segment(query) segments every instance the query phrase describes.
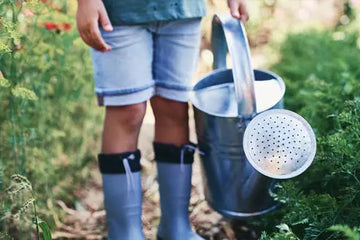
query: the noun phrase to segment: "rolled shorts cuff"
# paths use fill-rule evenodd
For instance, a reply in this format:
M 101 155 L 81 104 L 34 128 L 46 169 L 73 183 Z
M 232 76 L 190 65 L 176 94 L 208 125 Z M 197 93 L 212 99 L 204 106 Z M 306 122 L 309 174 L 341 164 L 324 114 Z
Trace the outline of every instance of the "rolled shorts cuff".
M 96 92 L 99 106 L 123 106 L 137 104 L 149 100 L 154 94 L 155 93 L 154 86 L 151 86 L 139 91 L 126 93 L 122 92 L 117 93 L 113 91 L 105 92 Z
M 156 83 L 155 94 L 155 95 L 171 100 L 182 102 L 188 102 L 190 97 L 190 94 L 192 87 L 188 86 L 171 85 L 167 84 Z

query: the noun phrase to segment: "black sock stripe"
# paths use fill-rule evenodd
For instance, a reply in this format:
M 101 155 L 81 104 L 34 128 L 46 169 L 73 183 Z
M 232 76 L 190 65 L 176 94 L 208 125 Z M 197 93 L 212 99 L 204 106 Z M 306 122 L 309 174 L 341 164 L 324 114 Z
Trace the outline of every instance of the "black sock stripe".
M 127 157 L 129 165 L 132 172 L 137 172 L 141 170 L 140 160 L 141 156 L 140 150 L 136 150 L 135 152 L 127 152 L 115 154 L 108 154 L 102 153 L 98 154 L 98 159 L 100 172 L 106 174 L 122 174 L 126 172 L 123 163 L 123 159 Z M 133 158 L 130 156 L 133 155 Z
M 177 164 L 181 163 L 181 152 L 184 151 L 183 154 L 183 162 L 186 164 L 192 164 L 194 160 L 194 150 L 189 148 L 186 148 L 185 145 L 178 147 L 172 144 L 168 144 L 155 142 L 153 144 L 156 162 L 158 162 L 177 163 Z M 194 147 L 197 145 L 191 143 L 187 145 L 190 145 Z

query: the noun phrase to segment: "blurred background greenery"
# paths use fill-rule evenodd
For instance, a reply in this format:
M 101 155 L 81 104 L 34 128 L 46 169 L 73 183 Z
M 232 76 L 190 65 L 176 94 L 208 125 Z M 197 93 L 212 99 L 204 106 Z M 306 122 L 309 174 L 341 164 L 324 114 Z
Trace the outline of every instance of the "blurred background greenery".
M 100 145 L 103 112 L 103 108 L 98 108 L 93 90 L 92 67 L 88 48 L 79 38 L 75 24 L 76 2 L 68 0 L 0 0 L 0 177 L 0 230 L 2 239 L 34 239 L 38 237 L 35 223 L 41 219 L 48 223 L 55 239 L 103 239 L 106 233 L 100 180 L 96 165 L 96 158 Z M 314 128 L 318 139 L 318 153 L 313 165 L 304 175 L 282 183 L 276 199 L 286 203 L 286 207 L 264 217 L 247 222 L 229 221 L 216 214 L 206 205 L 202 193 L 198 164 L 195 168 L 193 197 L 191 203 L 191 219 L 196 229 L 208 239 L 360 239 L 360 180 L 360 115 L 360 75 L 359 0 L 248 0 L 250 20 L 246 25 L 255 68 L 270 69 L 284 78 L 287 88 L 285 99 L 286 107 L 303 115 Z M 150 110 L 145 119 L 139 146 L 143 152 L 144 178 L 144 225 L 146 237 L 154 239 L 159 216 L 156 176 L 151 148 L 153 117 Z M 216 12 L 227 12 L 226 0 L 208 0 L 208 16 L 203 19 L 203 35 L 198 67 L 194 79 L 194 83 L 205 74 L 210 72 L 213 60 L 210 41 L 212 15 Z M 10 177 L 14 174 L 21 174 L 31 181 L 32 186 L 16 177 Z M 192 126 L 192 137 L 195 141 L 194 131 Z

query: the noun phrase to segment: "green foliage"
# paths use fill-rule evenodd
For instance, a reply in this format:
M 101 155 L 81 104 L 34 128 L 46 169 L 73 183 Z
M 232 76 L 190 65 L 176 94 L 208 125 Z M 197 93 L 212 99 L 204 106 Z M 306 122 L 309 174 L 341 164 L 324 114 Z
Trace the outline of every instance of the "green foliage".
M 99 136 L 101 129 L 101 113 L 95 109 L 96 102 L 93 90 L 92 71 L 89 50 L 81 41 L 75 29 L 75 18 L 68 11 L 73 11 L 76 6 L 73 1 L 44 1 L 34 0 L 28 1 L 2 0 L 0 4 L 0 103 L 2 110 L 0 117 L 0 188 L 9 184 L 11 174 L 18 173 L 25 176 L 34 184 L 34 189 L 38 194 L 35 199 L 40 213 L 49 225 L 50 228 L 54 228 L 54 220 L 47 208 L 47 202 L 61 199 L 66 203 L 72 203 L 75 197 L 73 191 L 87 179 L 89 171 L 85 166 L 96 157 Z M 32 219 L 25 215 L 21 222 L 17 222 L 13 219 L 4 221 L 0 216 L 0 232 L 5 232 L 15 239 L 29 239 L 29 233 L 34 231 Z M 17 199 L 9 200 L 0 194 L 1 213 L 23 214 L 32 203 L 31 198 L 26 198 L 29 202 L 16 203 Z M 36 218 L 37 224 L 42 229 L 44 236 L 48 236 L 46 226 Z M 54 29 L 47 27 L 48 22 L 58 27 Z M 20 189 L 11 188 L 10 195 Z
M 273 233 L 270 237 L 266 232 L 263 232 L 260 238 L 260 240 L 276 239 L 279 240 L 300 240 L 292 231 L 287 224 L 281 224 L 276 226 L 279 230 L 279 232 L 277 232 Z
M 349 240 L 360 240 L 360 228 L 358 227 L 351 228 L 345 225 L 334 225 L 329 228 L 329 230 L 334 231 L 342 232 Z
M 310 32 L 300 34 L 290 35 L 283 45 L 281 51 L 281 59 L 272 69 L 285 79 L 287 85 L 286 104 L 287 108 L 303 115 L 311 124 L 317 134 L 317 155 L 312 166 L 302 175 L 292 180 L 282 182 L 276 194 L 277 199 L 286 202 L 286 207 L 279 212 L 266 217 L 263 221 L 279 223 L 285 223 L 299 239 L 344 239 L 344 235 L 329 230 L 340 229 L 329 227 L 339 224 L 355 227 L 359 225 L 360 201 L 360 152 L 360 97 L 360 50 L 357 44 L 359 36 L 355 33 L 349 33 L 341 40 L 337 40 L 331 32 Z M 270 239 L 287 239 L 283 230 L 274 233 L 263 235 Z M 268 224 L 268 232 L 274 231 L 275 227 Z M 345 235 L 349 237 L 348 230 Z M 348 229 L 344 226 L 343 231 Z
M 41 221 L 38 222 L 38 224 L 42 231 L 43 235 L 43 239 L 46 240 L 52 240 L 52 238 L 51 234 L 50 229 L 47 224 L 47 223 L 41 220 Z
M 11 82 L 8 80 L 0 76 L 0 87 L 2 87 L 7 88 L 11 86 Z
M 15 86 L 15 87 L 11 89 L 11 92 L 14 97 L 22 98 L 23 99 L 35 101 L 39 99 L 37 98 L 36 94 L 31 90 L 23 87 L 17 86 Z
M 36 201 L 32 186 L 30 182 L 27 178 L 19 174 L 15 174 L 11 176 L 10 186 L 6 190 L 7 195 L 12 204 L 10 209 L 6 212 L 2 213 L 3 217 L 1 219 L 9 222 L 13 221 L 17 225 L 24 217 L 27 217 L 27 213 L 32 207 L 33 211 L 32 216 L 33 222 L 36 226 L 37 232 L 37 239 L 40 240 L 39 226 L 42 230 L 44 240 L 51 240 L 51 235 L 50 230 L 46 222 L 38 219 Z
M 290 35 L 287 40 L 283 43 L 281 50 L 282 57 L 281 61 L 274 66 L 274 71 L 280 73 L 285 80 L 287 85 L 286 102 L 287 106 L 296 110 L 307 118 L 315 129 L 323 133 L 334 130 L 336 123 L 336 118 L 334 118 L 341 110 L 345 100 L 351 100 L 360 95 L 360 81 L 359 83 L 360 70 L 358 66 L 360 62 L 360 51 L 357 45 L 358 35 L 353 33 L 347 35 L 341 40 L 335 40 L 331 32 L 320 33 L 318 32 L 308 32 L 310 33 Z

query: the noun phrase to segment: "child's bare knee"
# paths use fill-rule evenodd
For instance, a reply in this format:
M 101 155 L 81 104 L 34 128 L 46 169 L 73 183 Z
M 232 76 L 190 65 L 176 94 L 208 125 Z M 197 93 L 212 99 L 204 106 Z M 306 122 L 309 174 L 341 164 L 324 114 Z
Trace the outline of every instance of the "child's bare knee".
M 145 114 L 146 108 L 146 107 L 145 103 L 139 103 L 141 104 L 137 104 L 125 106 L 112 107 L 114 106 L 108 107 L 106 109 L 106 118 L 111 119 L 112 123 L 122 127 L 130 128 L 131 129 L 136 128 L 140 128 L 141 125 Z

